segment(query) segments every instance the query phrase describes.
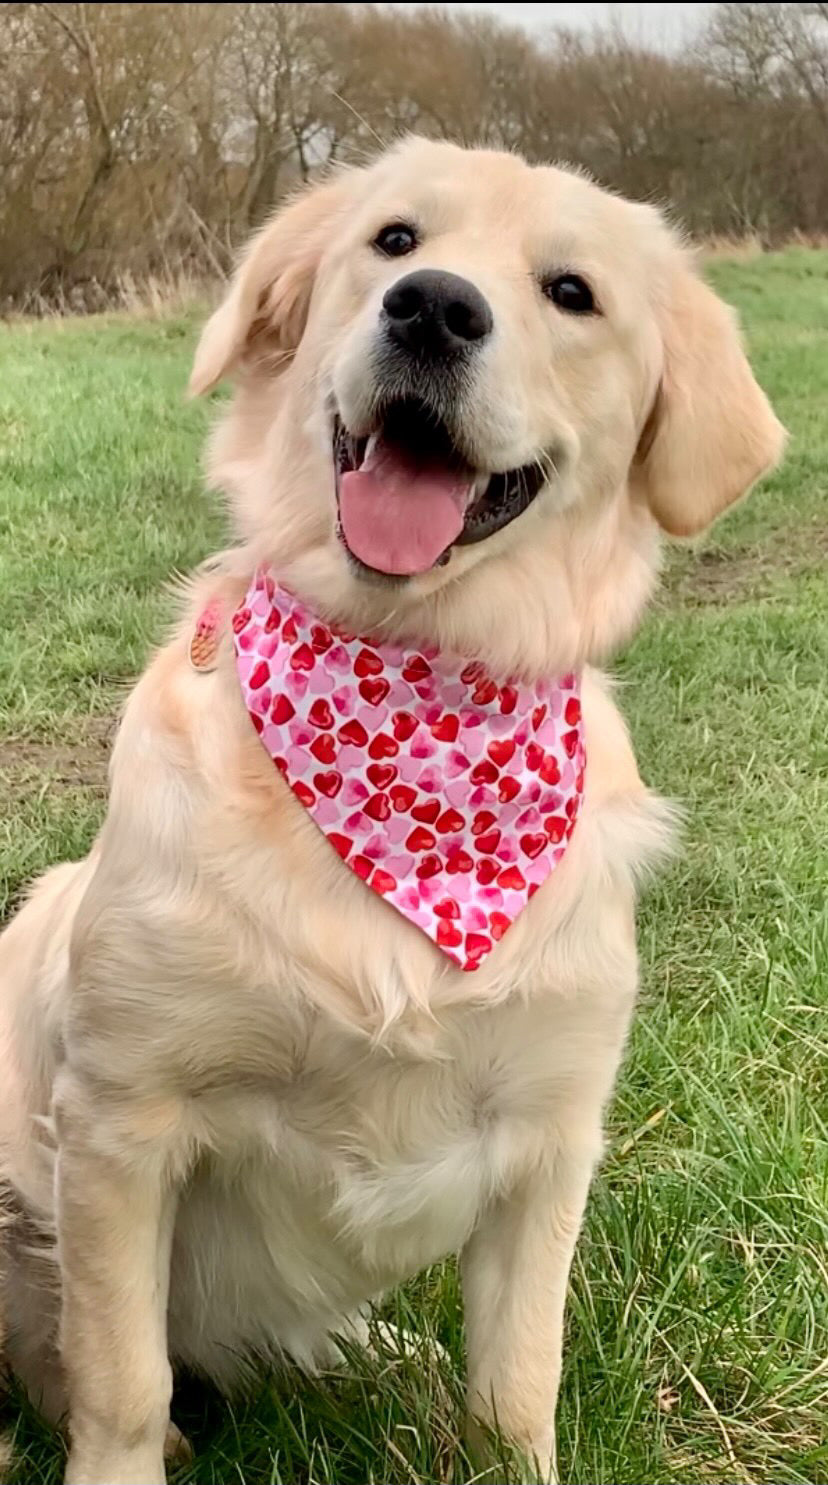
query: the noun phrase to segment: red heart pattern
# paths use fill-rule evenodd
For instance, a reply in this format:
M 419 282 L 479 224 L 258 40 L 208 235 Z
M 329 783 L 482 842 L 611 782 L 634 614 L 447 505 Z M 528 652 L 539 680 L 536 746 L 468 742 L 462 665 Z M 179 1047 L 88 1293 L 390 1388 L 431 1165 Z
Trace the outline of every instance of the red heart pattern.
M 552 682 L 498 684 L 482 665 L 426 647 L 419 650 L 335 631 L 261 571 L 232 619 L 238 678 L 257 735 L 296 796 L 354 874 L 425 933 L 460 969 L 477 970 L 564 854 L 582 803 L 585 759 L 578 676 L 571 674 Z

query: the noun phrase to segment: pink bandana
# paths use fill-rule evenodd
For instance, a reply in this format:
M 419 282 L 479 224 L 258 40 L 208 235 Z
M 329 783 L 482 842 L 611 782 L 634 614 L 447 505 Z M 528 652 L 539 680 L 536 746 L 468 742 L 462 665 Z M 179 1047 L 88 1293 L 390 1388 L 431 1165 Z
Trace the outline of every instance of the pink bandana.
M 238 674 L 248 713 L 274 763 L 342 859 L 364 882 L 428 935 L 454 963 L 469 971 L 477 969 L 563 855 L 581 805 L 585 763 L 578 678 L 570 674 L 555 682 L 497 685 L 478 664 L 428 648 L 416 650 L 337 633 L 320 621 L 264 572 L 258 573 L 233 620 Z

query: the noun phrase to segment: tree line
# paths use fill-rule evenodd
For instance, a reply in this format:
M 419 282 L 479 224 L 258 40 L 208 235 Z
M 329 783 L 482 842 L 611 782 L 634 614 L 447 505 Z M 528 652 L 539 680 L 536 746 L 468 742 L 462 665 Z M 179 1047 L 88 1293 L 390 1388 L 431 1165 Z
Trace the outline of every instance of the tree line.
M 587 36 L 559 30 L 533 36 L 485 14 L 415 6 L 297 3 L 70 3 L 8 3 L 0 7 L 0 305 L 65 300 L 89 307 L 129 279 L 226 272 L 238 244 L 290 187 L 333 161 L 355 159 L 408 130 L 518 150 L 532 160 L 559 160 L 584 167 L 601 182 L 635 197 L 666 202 L 697 235 L 757 236 L 764 242 L 828 232 L 828 4 L 720 4 L 694 43 L 675 55 L 649 48 L 610 28 Z

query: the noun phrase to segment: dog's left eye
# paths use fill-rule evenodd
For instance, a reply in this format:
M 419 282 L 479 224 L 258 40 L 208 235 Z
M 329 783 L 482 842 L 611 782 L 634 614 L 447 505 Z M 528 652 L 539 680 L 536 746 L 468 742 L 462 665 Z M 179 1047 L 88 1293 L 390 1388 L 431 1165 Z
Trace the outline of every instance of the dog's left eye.
M 595 313 L 596 307 L 593 293 L 589 286 L 580 276 L 573 274 L 563 274 L 547 280 L 542 285 L 543 293 L 562 310 L 576 314 L 584 314 Z
M 380 229 L 373 241 L 373 246 L 387 257 L 400 257 L 410 253 L 417 247 L 417 236 L 414 228 L 405 223 L 395 222 L 386 225 Z

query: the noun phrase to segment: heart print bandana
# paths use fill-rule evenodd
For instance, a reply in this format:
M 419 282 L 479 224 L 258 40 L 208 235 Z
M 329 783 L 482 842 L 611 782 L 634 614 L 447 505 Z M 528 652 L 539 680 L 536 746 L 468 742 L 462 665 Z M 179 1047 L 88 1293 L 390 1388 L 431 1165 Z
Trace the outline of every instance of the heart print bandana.
M 576 824 L 583 793 L 585 759 L 578 678 L 574 674 L 532 685 L 495 683 L 480 664 L 427 647 L 415 649 L 337 632 L 320 620 L 264 571 L 259 572 L 233 619 L 237 672 L 250 719 L 274 763 L 346 866 L 427 935 L 459 968 L 476 971 L 562 857 Z

